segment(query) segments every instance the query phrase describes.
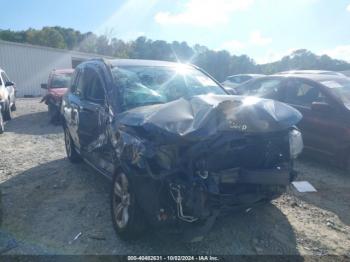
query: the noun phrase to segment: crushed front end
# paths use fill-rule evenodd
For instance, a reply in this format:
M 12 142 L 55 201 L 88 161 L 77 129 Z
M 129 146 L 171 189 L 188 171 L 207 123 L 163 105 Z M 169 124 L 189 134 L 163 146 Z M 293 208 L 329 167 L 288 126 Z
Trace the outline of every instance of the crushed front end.
M 209 227 L 219 214 L 240 207 L 275 198 L 285 191 L 286 187 L 295 179 L 296 173 L 293 169 L 293 160 L 301 153 L 303 145 L 301 135 L 294 125 L 301 119 L 300 114 L 286 105 L 270 100 L 260 100 L 246 106 L 242 97 L 203 96 L 189 100 L 181 100 L 169 105 L 156 106 L 138 109 L 123 115 L 117 120 L 114 142 L 118 159 L 122 168 L 133 175 L 137 189 L 137 200 L 153 224 L 165 224 L 181 221 L 192 224 L 201 224 L 205 228 Z M 172 117 L 166 114 L 172 111 Z

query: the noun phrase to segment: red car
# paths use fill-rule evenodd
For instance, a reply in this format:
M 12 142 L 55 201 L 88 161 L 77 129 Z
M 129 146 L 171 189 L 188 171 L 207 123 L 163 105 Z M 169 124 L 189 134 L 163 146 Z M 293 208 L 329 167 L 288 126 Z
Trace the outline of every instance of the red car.
M 41 88 L 48 90 L 45 95 L 41 101 L 48 105 L 48 109 L 49 115 L 51 121 L 55 121 L 59 120 L 60 112 L 60 108 L 62 100 L 63 95 L 67 92 L 68 88 L 70 85 L 71 78 L 74 71 L 74 69 L 62 69 L 58 70 L 54 70 L 50 73 L 47 84 L 41 84 Z

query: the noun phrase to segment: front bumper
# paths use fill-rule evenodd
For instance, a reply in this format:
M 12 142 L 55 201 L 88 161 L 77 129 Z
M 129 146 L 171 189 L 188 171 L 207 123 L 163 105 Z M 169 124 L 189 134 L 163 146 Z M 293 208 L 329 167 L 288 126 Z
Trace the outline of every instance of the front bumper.
M 225 184 L 248 184 L 271 185 L 276 185 L 287 186 L 296 178 L 297 174 L 290 165 L 278 167 L 271 169 L 256 169 L 254 170 L 239 168 L 230 169 L 211 174 L 215 180 L 216 184 L 220 185 Z

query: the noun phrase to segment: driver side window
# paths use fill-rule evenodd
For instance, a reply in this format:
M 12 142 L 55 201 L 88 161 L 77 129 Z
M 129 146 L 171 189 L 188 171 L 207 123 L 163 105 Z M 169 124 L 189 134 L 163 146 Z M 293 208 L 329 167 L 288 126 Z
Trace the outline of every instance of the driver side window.
M 84 74 L 84 83 L 83 90 L 85 99 L 92 102 L 96 103 L 103 104 L 105 100 L 105 94 L 104 87 L 102 83 L 101 79 L 96 71 L 90 68 L 86 68 Z

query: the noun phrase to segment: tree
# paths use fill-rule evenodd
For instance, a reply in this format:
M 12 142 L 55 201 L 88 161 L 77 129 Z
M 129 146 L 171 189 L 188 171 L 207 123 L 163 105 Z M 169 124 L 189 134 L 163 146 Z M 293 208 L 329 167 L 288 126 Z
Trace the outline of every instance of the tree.
M 145 37 L 139 37 L 135 40 L 127 42 L 115 37 L 113 29 L 102 35 L 97 35 L 91 32 L 83 33 L 73 29 L 56 26 L 54 27 L 45 27 L 40 30 L 30 28 L 24 31 L 0 30 L 0 39 L 8 41 L 60 48 L 72 49 L 84 52 L 93 53 L 121 58 L 150 59 L 186 62 L 192 63 L 201 67 L 214 77 L 220 81 L 224 80 L 227 76 L 242 73 L 258 73 L 271 74 L 283 71 L 297 69 L 315 69 L 341 71 L 344 70 L 350 70 L 350 64 L 344 61 L 333 59 L 326 55 L 319 56 L 305 49 L 300 49 L 276 62 L 261 65 L 257 65 L 248 55 L 231 55 L 226 51 L 217 51 L 211 50 L 205 46 L 197 44 L 192 47 L 185 42 L 174 41 L 171 43 L 161 40 L 152 40 Z

